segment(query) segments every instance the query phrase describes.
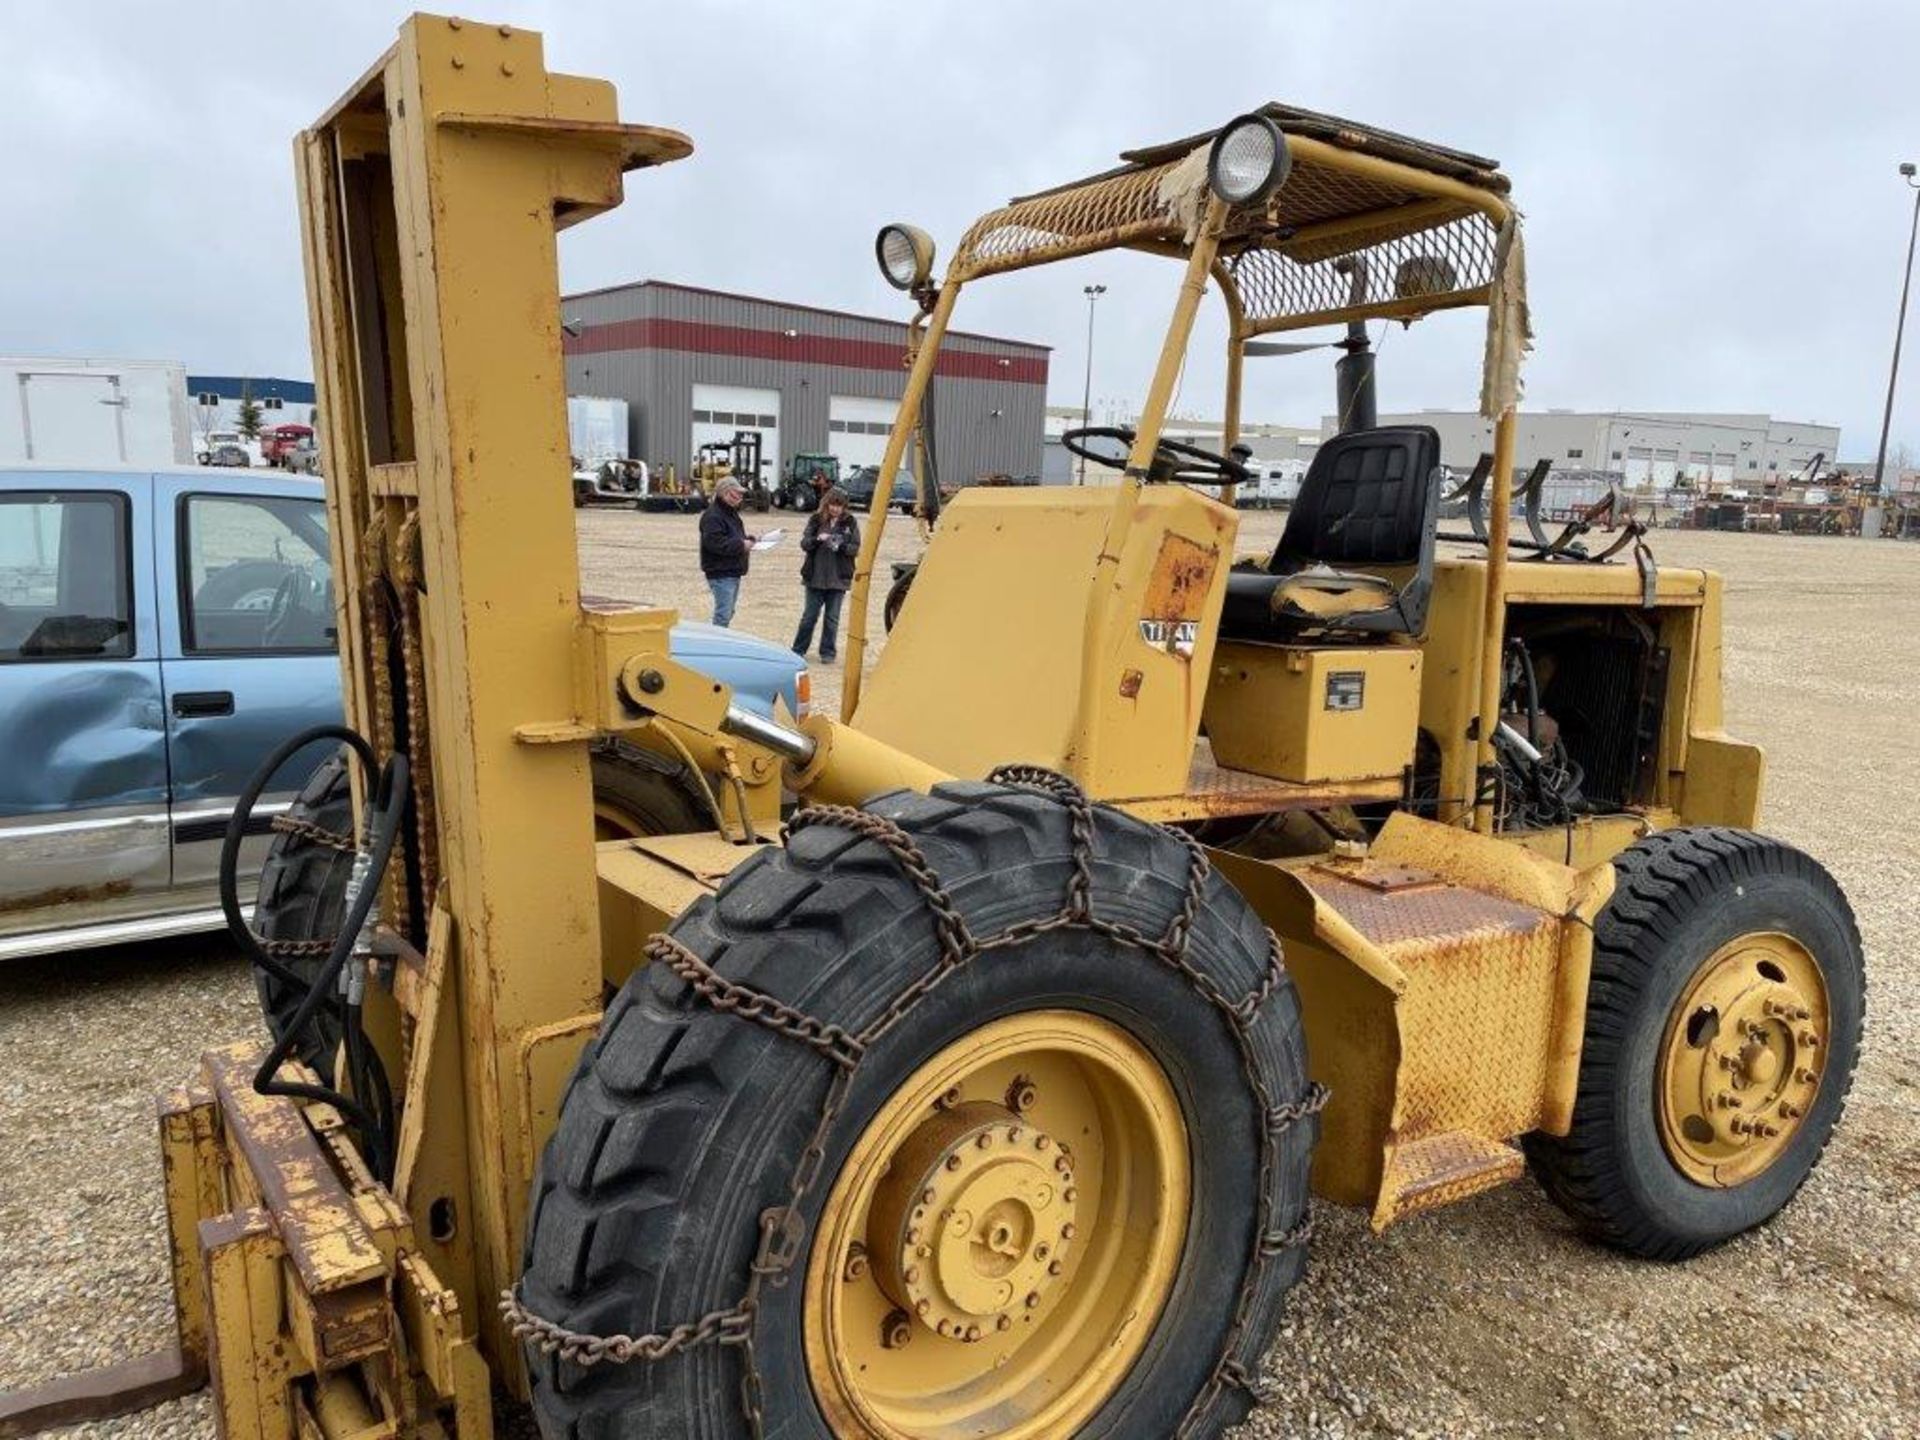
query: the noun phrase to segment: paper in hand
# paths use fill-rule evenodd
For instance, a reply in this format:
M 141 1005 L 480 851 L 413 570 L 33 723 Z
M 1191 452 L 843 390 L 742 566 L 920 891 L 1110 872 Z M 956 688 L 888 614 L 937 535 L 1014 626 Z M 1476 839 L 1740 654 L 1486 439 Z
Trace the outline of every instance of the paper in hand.
M 762 535 L 755 540 L 751 548 L 755 552 L 768 550 L 778 545 L 784 537 L 784 529 L 774 529 Z

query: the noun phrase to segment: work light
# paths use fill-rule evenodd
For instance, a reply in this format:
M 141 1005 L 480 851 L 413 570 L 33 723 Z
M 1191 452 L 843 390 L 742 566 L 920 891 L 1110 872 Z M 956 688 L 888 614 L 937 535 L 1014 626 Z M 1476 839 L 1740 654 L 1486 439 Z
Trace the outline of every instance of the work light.
M 926 283 L 931 275 L 935 256 L 934 242 L 926 232 L 914 226 L 895 223 L 883 227 L 877 236 L 876 251 L 879 265 L 887 281 L 896 288 L 910 291 Z
M 1261 114 L 1249 114 L 1232 121 L 1217 134 L 1209 154 L 1208 175 L 1212 190 L 1226 203 L 1235 206 L 1264 202 L 1286 178 L 1290 168 L 1290 156 L 1283 135 L 1271 119 Z

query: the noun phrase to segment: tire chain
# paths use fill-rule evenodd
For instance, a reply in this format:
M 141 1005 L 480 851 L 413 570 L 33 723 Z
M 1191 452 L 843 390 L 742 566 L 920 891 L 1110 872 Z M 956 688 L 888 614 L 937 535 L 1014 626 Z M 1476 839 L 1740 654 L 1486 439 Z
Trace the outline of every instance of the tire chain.
M 1235 1386 L 1259 1402 L 1272 1389 L 1236 1357 L 1265 1265 L 1287 1251 L 1308 1246 L 1315 1228 L 1310 1209 L 1284 1227 L 1273 1224 L 1271 1186 L 1278 1140 L 1291 1126 L 1325 1108 L 1331 1092 L 1315 1081 L 1295 1101 L 1276 1103 L 1261 1076 L 1249 1031 L 1286 974 L 1279 939 L 1268 929 L 1269 957 L 1260 984 L 1236 1002 L 1187 958 L 1186 949 L 1212 867 L 1201 844 L 1182 830 L 1161 826 L 1188 850 L 1189 864 L 1184 900 L 1165 933 L 1155 938 L 1130 926 L 1093 915 L 1094 805 L 1072 778 L 1041 767 L 1011 764 L 992 771 L 987 781 L 1046 794 L 1070 810 L 1072 865 L 1065 909 L 1052 917 L 1020 922 L 985 940 L 977 939 L 915 841 L 894 821 L 855 807 L 827 805 L 804 808 L 788 824 L 788 833 L 825 824 L 880 844 L 917 889 L 934 923 L 940 954 L 934 965 L 857 1034 L 807 1015 L 764 992 L 724 978 L 679 941 L 661 931 L 648 942 L 647 956 L 664 964 L 713 1008 L 769 1028 L 815 1050 L 837 1067 L 819 1118 L 792 1177 L 785 1204 L 768 1209 L 759 1217 L 760 1240 L 741 1301 L 661 1333 L 602 1336 L 568 1329 L 529 1310 L 515 1286 L 502 1293 L 498 1306 L 514 1338 L 578 1366 L 660 1360 L 708 1342 L 743 1350 L 742 1407 L 755 1440 L 764 1435 L 764 1400 L 752 1339 L 765 1283 L 785 1284 L 806 1241 L 802 1204 L 824 1169 L 829 1135 L 866 1053 L 939 984 L 975 957 L 1056 931 L 1085 930 L 1153 956 L 1174 970 L 1228 1019 L 1246 1077 L 1267 1122 L 1261 1128 L 1256 1239 L 1219 1360 L 1172 1437 L 1187 1440 L 1222 1387 Z
M 309 821 L 282 814 L 271 819 L 270 828 L 276 832 L 307 840 L 322 847 L 348 854 L 356 853 L 357 843 L 353 835 L 344 835 Z M 278 957 L 325 957 L 330 953 L 337 937 L 299 940 L 283 939 L 267 939 L 255 933 L 254 939 L 267 954 Z

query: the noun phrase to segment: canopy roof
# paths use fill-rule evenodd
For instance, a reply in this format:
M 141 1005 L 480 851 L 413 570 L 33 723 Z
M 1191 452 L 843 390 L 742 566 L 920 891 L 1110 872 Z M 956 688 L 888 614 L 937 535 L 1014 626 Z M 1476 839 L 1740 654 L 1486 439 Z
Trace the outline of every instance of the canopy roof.
M 1494 160 L 1274 102 L 1261 109 L 1284 134 L 1292 162 L 1286 180 L 1265 204 L 1228 211 L 1215 270 L 1242 336 L 1353 319 L 1412 316 L 1491 300 L 1512 220 L 1508 180 Z M 1118 247 L 1184 255 L 1198 233 L 1208 198 L 1206 159 L 1216 131 L 1124 152 L 1120 167 L 1014 201 L 979 219 L 964 238 L 949 275 L 958 281 Z

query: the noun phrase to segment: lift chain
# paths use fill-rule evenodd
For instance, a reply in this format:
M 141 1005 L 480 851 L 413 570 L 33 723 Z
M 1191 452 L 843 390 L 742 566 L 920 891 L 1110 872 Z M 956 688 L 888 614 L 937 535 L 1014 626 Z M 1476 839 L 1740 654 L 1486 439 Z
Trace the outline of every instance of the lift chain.
M 1290 1125 L 1323 1109 L 1329 1093 L 1316 1082 L 1290 1103 L 1275 1102 L 1260 1072 L 1250 1033 L 1264 1005 L 1286 975 L 1279 941 L 1269 930 L 1267 963 L 1259 984 L 1244 997 L 1230 997 L 1186 955 L 1212 867 L 1203 847 L 1186 832 L 1165 827 L 1188 851 L 1187 883 L 1181 905 L 1163 935 L 1094 916 L 1092 902 L 1095 835 L 1093 803 L 1071 778 L 1033 765 L 1010 765 L 992 772 L 989 781 L 1048 794 L 1070 811 L 1072 861 L 1065 907 L 1053 916 L 1020 922 L 985 940 L 974 937 L 958 907 L 912 837 L 893 821 L 859 808 L 833 805 L 806 807 L 792 819 L 787 833 L 824 825 L 851 832 L 882 847 L 918 891 L 933 923 L 940 951 L 933 965 L 856 1034 L 805 1014 L 766 993 L 724 978 L 677 940 L 661 932 L 648 943 L 647 954 L 667 966 L 715 1009 L 767 1027 L 824 1055 L 836 1069 L 814 1130 L 791 1179 L 785 1203 L 762 1212 L 759 1243 L 740 1303 L 669 1331 L 643 1336 L 598 1336 L 567 1329 L 528 1310 L 516 1287 L 503 1293 L 500 1309 L 515 1337 L 579 1365 L 655 1361 L 705 1343 L 738 1347 L 743 1353 L 742 1406 L 755 1440 L 764 1435 L 763 1389 L 752 1340 L 765 1284 L 786 1284 L 805 1244 L 804 1202 L 824 1171 L 829 1137 L 866 1053 L 946 978 L 982 953 L 1023 944 L 1043 934 L 1070 929 L 1088 931 L 1152 956 L 1184 978 L 1229 1021 L 1247 1080 L 1268 1122 L 1260 1130 L 1256 1236 L 1228 1333 L 1210 1377 L 1173 1436 L 1189 1437 L 1221 1388 L 1231 1385 L 1259 1397 L 1260 1387 L 1240 1353 L 1263 1268 L 1278 1254 L 1307 1245 L 1314 1227 L 1306 1210 L 1285 1226 L 1275 1224 L 1270 1193 L 1278 1139 Z

